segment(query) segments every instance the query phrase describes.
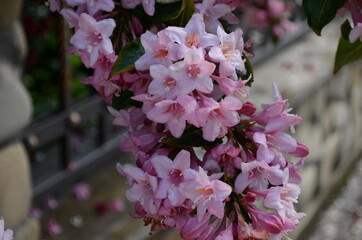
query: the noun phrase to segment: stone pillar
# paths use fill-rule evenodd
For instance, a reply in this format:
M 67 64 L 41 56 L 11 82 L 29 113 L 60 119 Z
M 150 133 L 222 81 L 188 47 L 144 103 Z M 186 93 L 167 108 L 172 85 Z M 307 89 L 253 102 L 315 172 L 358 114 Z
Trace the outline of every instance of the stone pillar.
M 29 161 L 25 151 L 24 147 L 19 138 L 21 130 L 29 123 L 32 110 L 30 99 L 21 81 L 22 64 L 26 53 L 26 43 L 24 33 L 19 20 L 19 16 L 21 9 L 21 0 L 0 0 L 0 107 L 0 212 L 0 217 L 4 218 L 6 227 L 15 230 L 15 239 L 20 240 L 34 240 L 39 239 L 40 227 L 38 221 L 28 217 L 28 213 L 31 202 L 31 183 Z

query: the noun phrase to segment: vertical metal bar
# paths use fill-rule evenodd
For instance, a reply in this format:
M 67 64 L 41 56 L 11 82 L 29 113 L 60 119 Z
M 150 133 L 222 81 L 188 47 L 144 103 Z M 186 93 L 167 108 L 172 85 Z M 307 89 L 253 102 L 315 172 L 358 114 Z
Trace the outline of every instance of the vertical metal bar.
M 60 89 L 61 111 L 69 112 L 69 107 L 71 104 L 71 81 L 68 64 L 66 52 L 67 47 L 66 40 L 67 42 L 66 25 L 65 19 L 60 16 L 57 16 L 59 24 L 59 30 L 58 41 L 60 61 L 59 78 Z M 70 164 L 72 159 L 71 148 L 71 130 L 67 126 L 70 124 L 67 118 L 63 124 L 66 125 L 66 131 L 64 132 L 64 136 L 61 140 L 62 148 L 62 161 L 60 164 L 62 169 L 68 168 Z

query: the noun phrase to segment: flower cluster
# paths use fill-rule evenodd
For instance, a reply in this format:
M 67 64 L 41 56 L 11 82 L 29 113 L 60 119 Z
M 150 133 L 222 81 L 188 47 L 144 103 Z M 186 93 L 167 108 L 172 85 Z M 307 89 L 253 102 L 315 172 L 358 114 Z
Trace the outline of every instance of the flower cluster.
M 290 16 L 293 10 L 294 6 L 291 2 L 287 3 L 282 0 L 269 0 L 265 1 L 251 0 L 244 0 L 241 8 L 243 12 L 242 17 L 243 22 L 252 29 L 261 30 L 271 29 L 271 31 L 274 37 L 278 38 L 286 33 L 293 32 L 296 27 L 294 23 L 288 20 L 288 16 Z
M 138 43 L 136 39 L 143 31 L 141 20 L 128 12 L 142 3 L 146 17 L 154 15 L 156 10 L 155 1 L 146 0 L 132 1 L 122 0 L 122 4 L 113 10 L 115 6 L 107 0 L 89 1 L 79 1 L 67 0 L 68 5 L 75 7 L 62 9 L 55 7 L 60 5 L 51 2 L 51 7 L 61 13 L 75 32 L 70 41 L 73 46 L 70 50 L 81 57 L 84 65 L 94 69 L 94 75 L 82 81 L 93 85 L 107 103 L 131 93 L 132 97 L 126 99 L 129 104 L 122 107 L 113 106 L 108 108 L 114 119 L 113 124 L 128 128 L 120 146 L 121 150 L 131 152 L 136 160 L 136 165 L 118 165 L 117 169 L 128 181 L 131 187 L 126 194 L 129 200 L 135 202 L 136 208 L 132 216 L 144 219 L 146 224 L 151 224 L 151 230 L 174 228 L 179 229 L 183 239 L 212 239 L 221 240 L 244 239 L 281 239 L 286 233 L 295 229 L 304 214 L 296 211 L 294 207 L 300 193 L 299 184 L 301 180 L 298 171 L 308 153 L 308 148 L 294 139 L 284 131 L 301 122 L 301 118 L 290 113 L 287 101 L 282 99 L 277 88 L 273 86 L 275 101 L 259 111 L 247 100 L 253 77 L 248 59 L 250 55 L 249 44 L 243 42 L 243 32 L 239 29 L 229 34 L 220 22 L 221 18 L 233 24 L 238 21 L 231 11 L 244 2 L 239 0 L 199 1 L 191 2 L 193 13 L 185 26 L 168 26 L 163 23 L 152 23 L 140 37 L 140 45 L 144 52 L 134 63 L 134 68 L 127 66 L 118 71 L 114 71 L 125 58 L 125 51 Z M 300 160 L 287 160 L 286 154 Z M 114 49 L 122 49 L 117 57 Z M 183 12 L 178 15 L 183 19 L 187 14 Z

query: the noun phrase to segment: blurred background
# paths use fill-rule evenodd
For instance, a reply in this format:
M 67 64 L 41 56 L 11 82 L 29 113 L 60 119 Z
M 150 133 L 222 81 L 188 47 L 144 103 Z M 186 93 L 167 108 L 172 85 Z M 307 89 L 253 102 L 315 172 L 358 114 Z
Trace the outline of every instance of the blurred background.
M 118 150 L 119 140 L 122 130 L 112 125 L 112 119 L 101 99 L 91 87 L 79 81 L 93 73 L 85 68 L 78 57 L 68 52 L 70 31 L 59 14 L 50 12 L 42 0 L 2 0 L 0 11 L 0 165 L 0 214 L 6 221 L 7 227 L 15 230 L 17 240 L 35 240 L 40 238 L 59 240 L 77 239 L 82 240 L 115 240 L 178 239 L 175 232 L 157 232 L 151 235 L 141 220 L 132 219 L 129 215 L 133 207 L 125 198 L 124 194 L 127 189 L 126 181 L 115 171 L 115 163 L 130 161 L 129 157 Z M 271 83 L 276 81 L 284 98 L 289 99 L 294 112 L 305 120 L 297 127 L 295 137 L 310 148 L 310 155 L 302 170 L 303 179 L 299 210 L 308 214 L 292 237 L 294 239 L 361 239 L 362 229 L 362 190 L 359 185 L 362 179 L 361 153 L 362 147 L 362 86 L 361 63 L 353 64 L 342 69 L 337 75 L 332 75 L 334 56 L 340 34 L 338 28 L 340 22 L 330 24 L 322 33 L 322 37 L 318 37 L 307 28 L 300 1 L 289 1 L 294 6 L 287 18 L 293 25 L 293 31 L 278 33 L 269 28 L 256 30 L 242 21 L 245 39 L 252 39 L 254 44 L 252 49 L 256 56 L 253 60 L 255 79 L 251 92 L 251 101 L 259 105 L 269 102 L 272 98 Z

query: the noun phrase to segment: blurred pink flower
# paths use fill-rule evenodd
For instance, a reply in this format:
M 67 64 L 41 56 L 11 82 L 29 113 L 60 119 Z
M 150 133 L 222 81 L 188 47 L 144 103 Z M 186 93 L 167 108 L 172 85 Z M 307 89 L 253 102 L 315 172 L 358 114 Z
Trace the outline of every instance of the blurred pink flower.
M 73 192 L 79 201 L 80 200 L 85 200 L 89 198 L 91 194 L 91 186 L 87 183 L 79 183 L 73 187 Z

